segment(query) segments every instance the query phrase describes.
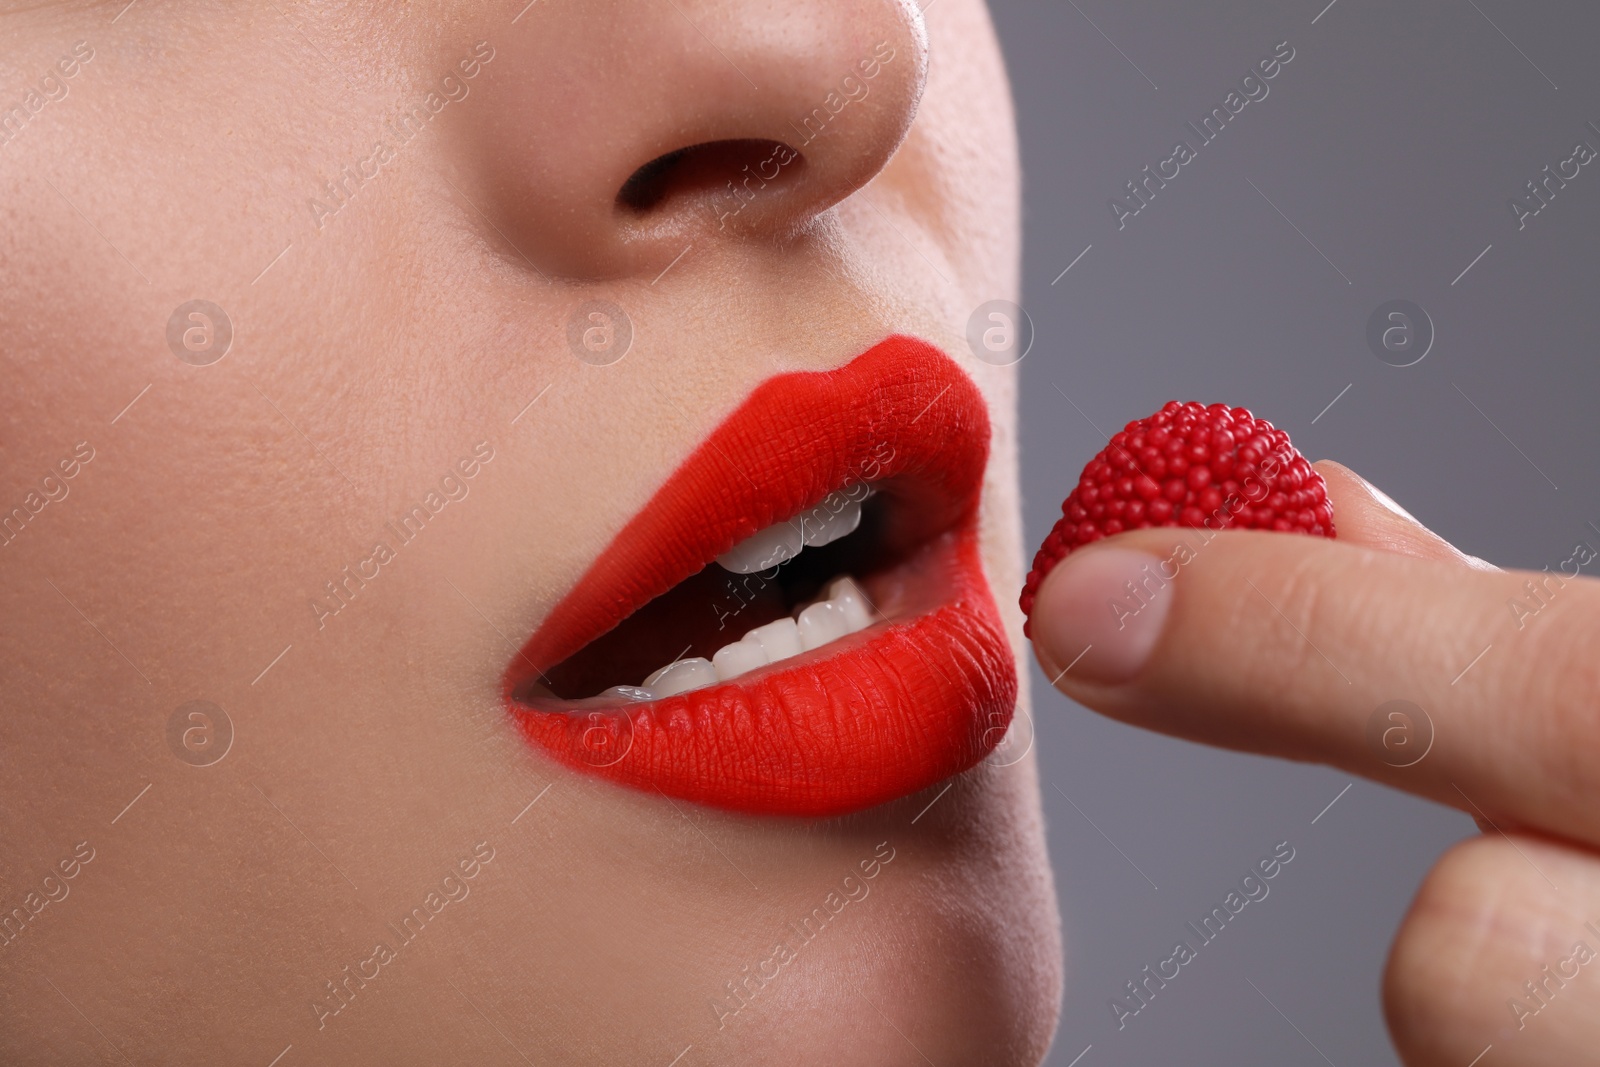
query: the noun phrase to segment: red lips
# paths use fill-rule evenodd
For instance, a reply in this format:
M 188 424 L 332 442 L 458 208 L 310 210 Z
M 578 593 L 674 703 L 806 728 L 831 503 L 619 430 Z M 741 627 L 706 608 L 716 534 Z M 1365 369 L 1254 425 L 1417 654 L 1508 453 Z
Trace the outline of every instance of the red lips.
M 897 335 L 835 371 L 787 373 L 766 381 L 699 446 L 600 556 L 507 668 L 506 704 L 532 742 L 568 766 L 632 787 L 729 809 L 765 814 L 824 816 L 859 810 L 915 791 L 971 767 L 1001 741 L 1018 693 L 1015 664 L 982 570 L 975 525 L 990 433 L 983 396 L 953 361 L 928 344 Z M 880 539 L 885 562 L 875 573 L 855 575 L 886 620 L 846 638 L 714 686 L 645 703 L 598 710 L 542 710 L 516 699 L 524 686 L 753 533 L 815 505 L 832 491 L 869 481 L 885 499 Z

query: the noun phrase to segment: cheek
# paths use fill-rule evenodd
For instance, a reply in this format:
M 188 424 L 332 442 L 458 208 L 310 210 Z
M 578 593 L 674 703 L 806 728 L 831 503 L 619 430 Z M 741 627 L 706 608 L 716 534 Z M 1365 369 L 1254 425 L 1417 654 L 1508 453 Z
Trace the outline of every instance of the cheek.
M 1019 300 L 1018 276 L 1020 251 L 1020 170 L 1011 97 L 1000 52 L 986 8 L 975 0 L 959 0 L 943 17 L 929 22 L 930 48 L 942 61 L 932 64 L 915 124 L 887 172 L 918 186 L 931 211 L 918 224 L 932 226 L 946 248 L 958 251 L 952 258 L 968 302 L 954 328 L 964 331 L 966 314 L 981 301 L 998 298 Z M 909 252 L 905 270 L 927 273 L 928 265 Z
M 385 931 L 349 925 L 345 880 L 389 887 L 383 919 L 397 922 L 438 873 L 416 853 L 461 856 L 472 836 L 462 811 L 522 811 L 531 793 L 522 772 L 553 773 L 503 734 L 494 683 L 519 639 L 694 441 L 656 399 L 693 374 L 704 395 L 732 405 L 754 372 L 727 359 L 707 369 L 691 359 L 753 343 L 735 332 L 704 342 L 652 306 L 656 365 L 636 355 L 602 374 L 573 360 L 562 340 L 532 353 L 522 322 L 564 323 L 572 301 L 539 295 L 502 269 L 459 270 L 498 235 L 469 233 L 472 213 L 418 219 L 414 204 L 453 201 L 431 183 L 446 137 L 419 138 L 319 231 L 299 211 L 338 167 L 369 155 L 388 115 L 340 116 L 326 169 L 261 164 L 293 157 L 270 133 L 328 73 L 299 46 L 243 64 L 236 41 L 282 37 L 279 14 L 242 8 L 228 26 L 172 28 L 188 61 L 155 96 L 110 116 L 84 106 L 50 133 L 62 160 L 117 144 L 140 177 L 93 230 L 44 183 L 24 181 L 14 202 L 36 229 L 0 234 L 0 337 L 42 322 L 39 351 L 0 351 L 39 419 L 0 427 L 0 445 L 34 477 L 85 437 L 97 448 L 60 506 L 46 509 L 19 575 L 83 576 L 89 560 L 117 575 L 114 590 L 88 578 L 0 582 L 0 638 L 30 669 L 5 678 L 16 701 L 38 710 L 28 766 L 2 788 L 7 809 L 48 823 L 95 825 L 133 798 L 116 774 L 78 796 L 61 795 L 60 765 L 126 768 L 129 751 L 171 757 L 165 719 L 180 702 L 212 693 L 240 725 L 232 763 L 203 771 L 173 763 L 117 827 L 153 858 L 122 907 L 61 929 L 65 956 L 118 944 L 160 951 L 149 931 L 187 926 L 207 957 L 182 961 L 207 1017 L 246 1019 L 264 984 L 298 1004 Z M 690 812 L 784 909 L 715 862 L 685 864 L 704 839 L 675 812 L 653 822 L 653 801 L 565 777 L 520 823 L 484 830 L 500 849 L 460 908 L 445 909 L 434 946 L 404 949 L 339 1033 L 412 1034 L 436 993 L 401 991 L 429 966 L 413 954 L 437 950 L 458 975 L 485 964 L 524 983 L 528 1004 L 562 1006 L 617 1031 L 667 1035 L 710 1015 L 705 1004 L 748 964 L 754 970 L 788 922 L 820 902 L 827 885 L 800 879 L 784 832 Z M 909 1020 L 956 1061 L 987 1062 L 998 1045 L 1041 1056 L 1058 1004 L 1061 959 L 1041 839 L 1030 759 L 993 775 L 980 770 L 915 829 L 942 869 L 918 869 L 907 846 L 840 918 L 860 935 L 809 948 L 782 974 L 789 987 L 727 1041 L 754 1051 L 741 1062 L 785 1062 L 803 1044 L 830 1062 L 900 1060 L 906 1048 L 842 994 L 836 967 L 852 967 L 878 1004 L 906 995 Z M 844 348 L 858 352 L 880 336 L 879 308 L 935 308 L 918 323 L 975 374 L 995 428 L 982 535 L 997 601 L 1011 616 L 1020 579 L 1014 415 L 1016 371 L 964 359 L 959 338 L 969 302 L 1016 295 L 1017 166 L 1008 95 L 986 15 L 976 0 L 944 0 L 923 114 L 885 180 L 903 182 L 918 225 L 949 252 L 956 302 L 897 234 L 868 238 L 873 271 L 915 279 L 884 301 L 875 292 L 827 309 Z M 163 335 L 167 314 L 192 294 L 217 300 L 239 329 L 234 351 L 206 368 L 181 362 Z M 264 771 L 241 803 L 216 801 L 203 835 L 171 823 L 173 773 L 193 782 L 250 766 Z M 391 525 L 487 433 L 496 451 L 467 488 L 410 544 Z M 195 871 L 216 882 L 244 870 L 298 905 L 278 910 L 196 909 Z M 161 98 L 203 102 L 207 128 L 238 131 L 205 145 L 214 165 L 196 171 L 190 132 L 163 121 Z M 781 289 L 795 319 L 839 298 L 838 277 L 798 264 Z M 286 205 L 285 222 L 228 228 L 214 240 L 176 240 L 259 202 Z M 866 856 L 854 834 L 806 841 L 835 880 Z M 683 297 L 696 326 L 720 321 L 726 278 Z M 109 83 L 137 83 L 135 60 L 104 49 L 94 62 Z M 342 579 L 382 541 L 398 558 L 358 586 Z M 456 121 L 491 99 L 485 74 L 436 121 Z M 337 581 L 351 596 L 322 628 L 308 605 Z M 67 350 L 141 355 L 76 366 L 45 356 Z M 910 55 L 902 53 L 871 84 L 871 109 Z M 372 234 L 406 234 L 406 271 Z M 459 359 L 462 334 L 503 361 Z M 190 293 L 182 279 L 226 276 L 216 292 Z M 513 427 L 510 416 L 557 378 L 557 387 Z M 555 510 L 578 535 L 540 538 Z M 514 1036 L 532 1053 L 542 1039 L 533 1025 Z M 479 942 L 472 928 L 514 932 L 498 943 Z M 113 1034 L 147 1025 L 130 1018 L 105 1024 Z M 952 950 L 974 963 L 970 974 L 949 967 Z M 543 1059 L 571 1053 L 551 1038 Z M 401 363 L 414 390 L 393 387 Z M 510 47 L 486 71 L 507 69 Z

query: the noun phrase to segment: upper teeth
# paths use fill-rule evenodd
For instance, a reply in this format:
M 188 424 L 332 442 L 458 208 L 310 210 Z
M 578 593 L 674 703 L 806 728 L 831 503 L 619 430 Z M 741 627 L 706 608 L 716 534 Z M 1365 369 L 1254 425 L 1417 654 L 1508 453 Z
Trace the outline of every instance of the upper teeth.
M 790 520 L 772 525 L 758 532 L 718 557 L 716 561 L 726 569 L 740 574 L 754 573 L 788 561 L 798 555 L 804 547 L 819 547 L 846 536 L 857 528 L 861 520 L 861 505 L 874 491 L 864 483 L 831 493 L 816 506 Z
M 828 585 L 825 598 L 809 604 L 794 618 L 782 618 L 752 629 L 739 640 L 720 648 L 710 660 L 700 657 L 682 658 L 652 673 L 641 686 L 615 686 L 599 695 L 607 700 L 642 701 L 655 700 L 731 680 L 757 668 L 784 660 L 864 629 L 873 623 L 873 613 L 862 590 L 849 576 L 841 576 Z

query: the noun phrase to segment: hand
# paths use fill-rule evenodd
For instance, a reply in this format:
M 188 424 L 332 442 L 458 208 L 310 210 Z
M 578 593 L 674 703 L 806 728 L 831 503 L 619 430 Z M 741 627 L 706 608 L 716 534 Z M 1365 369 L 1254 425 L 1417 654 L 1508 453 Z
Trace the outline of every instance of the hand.
M 1388 1027 L 1410 1067 L 1464 1067 L 1492 1044 L 1485 1066 L 1594 1063 L 1600 1046 L 1600 641 L 1600 583 L 1574 574 L 1597 557 L 1587 544 L 1560 553 L 1566 563 L 1547 572 L 1501 571 L 1452 548 L 1347 468 L 1320 462 L 1334 505 L 1338 540 L 1245 531 L 1139 530 L 1112 538 L 1069 555 L 1044 582 L 1032 618 L 1036 653 L 1047 675 L 1072 699 L 1122 721 L 1224 747 L 1332 765 L 1462 809 L 1476 818 L 1485 835 L 1453 846 L 1430 872 L 1396 938 L 1383 983 Z M 1396 698 L 1418 704 L 1432 721 L 1432 744 L 1403 717 L 1368 728 L 1377 708 Z

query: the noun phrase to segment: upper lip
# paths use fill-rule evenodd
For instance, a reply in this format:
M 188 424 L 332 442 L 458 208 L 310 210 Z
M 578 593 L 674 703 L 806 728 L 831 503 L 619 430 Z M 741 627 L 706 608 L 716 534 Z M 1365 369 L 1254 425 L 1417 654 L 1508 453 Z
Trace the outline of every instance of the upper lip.
M 728 807 L 801 814 L 849 810 L 911 790 L 969 765 L 997 743 L 1016 691 L 1014 671 L 998 620 L 976 557 L 976 522 L 990 437 L 986 408 L 975 386 L 949 357 L 923 342 L 897 335 L 837 370 L 783 374 L 764 382 L 690 456 L 593 562 L 579 582 L 555 607 L 507 668 L 504 691 L 531 738 L 565 762 L 632 784 Z M 878 669 L 877 659 L 906 655 L 912 662 L 888 665 L 898 674 L 926 671 L 929 687 L 951 682 L 950 702 L 958 717 L 987 717 L 988 723 L 945 723 L 939 731 L 949 752 L 907 754 L 908 765 L 883 783 L 848 786 L 863 770 L 847 766 L 796 787 L 790 771 L 778 771 L 766 782 L 751 753 L 722 753 L 735 781 L 719 782 L 715 768 L 705 775 L 705 746 L 726 748 L 739 726 L 710 721 L 740 705 L 745 716 L 773 713 L 768 704 L 805 704 L 813 694 L 793 690 L 824 682 L 798 669 L 776 675 L 806 675 L 770 694 L 742 681 L 589 716 L 586 730 L 608 732 L 615 760 L 571 749 L 574 716 L 530 708 L 516 699 L 519 688 L 576 652 L 752 534 L 814 505 L 836 489 L 871 481 L 892 499 L 884 517 L 883 546 L 902 559 L 954 536 L 932 567 L 951 585 L 928 608 L 941 609 L 940 627 L 907 625 L 903 641 L 860 666 L 858 673 Z M 874 704 L 873 695 L 863 696 L 857 714 L 868 719 L 900 714 Z M 920 661 L 952 656 L 983 662 L 945 668 Z M 685 751 L 676 729 L 711 735 L 688 739 L 701 758 Z M 938 743 L 917 725 L 903 741 Z M 854 745 L 842 745 L 837 758 L 851 763 Z M 820 759 L 808 751 L 789 764 Z M 683 761 L 701 764 L 684 778 Z

